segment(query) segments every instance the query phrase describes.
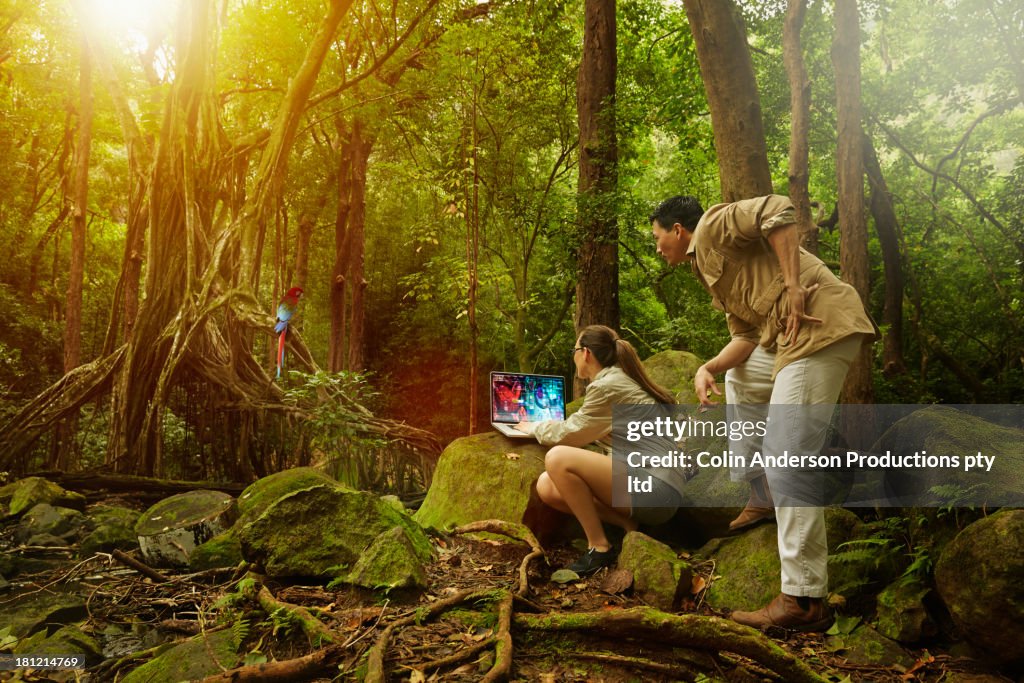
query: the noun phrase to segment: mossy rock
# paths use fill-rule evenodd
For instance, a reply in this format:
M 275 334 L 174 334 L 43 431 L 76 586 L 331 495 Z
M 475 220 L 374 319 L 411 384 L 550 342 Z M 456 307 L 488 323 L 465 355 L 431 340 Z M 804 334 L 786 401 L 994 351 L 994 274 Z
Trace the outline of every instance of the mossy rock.
M 236 566 L 243 561 L 240 542 L 237 535 L 236 526 L 221 533 L 196 547 L 189 559 L 189 568 L 193 571 L 201 571 L 209 569 Z
M 832 635 L 826 636 L 826 646 L 829 650 L 841 654 L 849 664 L 864 666 L 890 668 L 896 665 L 907 669 L 915 663 L 915 659 L 894 641 L 882 635 L 869 625 L 862 624 L 848 634 Z
M 427 579 L 422 559 L 417 554 L 406 530 L 398 525 L 377 537 L 359 557 L 346 582 L 372 589 L 423 588 L 427 587 Z
M 0 488 L 0 510 L 6 509 L 6 516 L 18 516 L 41 503 L 82 511 L 85 507 L 85 497 L 78 493 L 65 490 L 57 484 L 40 477 L 29 477 L 17 481 Z
M 320 484 L 287 494 L 273 503 L 254 521 L 237 529 L 244 559 L 262 566 L 267 574 L 278 577 L 334 578 L 344 566 L 352 567 L 377 537 L 397 526 L 401 527 L 407 535 L 416 557 L 426 563 L 433 555 L 432 547 L 423 530 L 410 518 L 370 493 L 351 490 L 333 482 L 329 484 Z
M 682 404 L 697 404 L 697 400 L 693 385 L 693 380 L 697 370 L 704 362 L 692 353 L 674 350 L 670 350 L 657 353 L 643 361 L 643 365 L 653 381 L 671 391 L 676 397 L 676 402 Z
M 990 653 L 993 658 L 1004 663 L 1024 663 L 1024 583 L 1021 579 L 1021 569 L 1024 565 L 1024 510 L 1004 510 L 967 526 L 941 553 L 935 569 L 935 581 L 938 592 L 954 620 L 969 641 Z
M 652 606 L 663 611 L 674 611 L 678 608 L 682 598 L 689 595 L 692 582 L 693 573 L 689 562 L 678 557 L 671 547 L 640 532 L 629 532 L 624 537 L 621 551 L 618 561 L 619 568 L 631 571 L 633 575 L 633 588 L 636 594 Z
M 922 639 L 936 634 L 938 629 L 925 606 L 925 599 L 932 589 L 918 580 L 896 580 L 877 595 L 877 629 L 882 635 L 902 643 L 911 644 L 916 643 Z
M 149 662 L 137 668 L 121 679 L 122 683 L 177 683 L 181 681 L 197 680 L 219 673 L 224 669 L 232 669 L 239 663 L 240 657 L 238 653 L 239 644 L 231 628 L 224 630 L 198 635 L 179 645 L 175 646 Z
M 88 665 L 96 664 L 102 657 L 102 648 L 96 639 L 82 631 L 77 625 L 69 624 L 58 629 L 51 635 L 47 635 L 46 630 L 41 630 L 20 642 L 15 649 L 15 654 L 26 654 L 46 656 L 63 655 L 86 655 Z
M 115 549 L 130 551 L 138 546 L 138 537 L 134 530 L 140 516 L 140 512 L 128 508 L 113 506 L 96 506 L 88 511 L 89 523 L 92 528 L 81 542 L 79 556 L 85 558 L 99 552 L 110 552 Z
M 716 573 L 721 577 L 712 584 L 707 595 L 708 603 L 715 607 L 746 611 L 760 609 L 779 593 L 781 585 L 781 566 L 778 554 L 777 526 L 773 523 L 758 526 L 734 536 L 713 539 L 698 551 L 699 556 L 716 559 Z M 859 520 L 851 511 L 835 508 L 825 508 L 826 533 L 830 553 L 849 539 L 851 534 L 858 528 Z M 830 576 L 830 584 L 834 583 L 835 577 Z
M 961 468 L 938 468 L 904 469 L 884 473 L 884 492 L 894 504 L 922 507 L 940 507 L 953 503 L 968 506 L 995 508 L 1005 506 L 1019 507 L 1024 484 L 1024 431 L 995 424 L 969 413 L 946 406 L 928 406 L 898 420 L 880 437 L 871 450 L 878 453 L 892 452 L 893 456 L 910 455 L 924 450 L 931 456 L 959 456 Z M 990 472 L 975 470 L 964 472 L 963 457 L 979 453 L 996 459 Z M 957 501 L 952 492 L 972 490 L 965 499 Z
M 237 508 L 233 497 L 223 492 L 208 490 L 198 490 L 176 495 L 160 501 L 140 516 L 135 529 L 145 561 L 154 566 L 184 567 L 188 565 L 190 555 L 198 546 L 231 526 L 237 516 Z
M 20 596 L 12 601 L 0 604 L 0 624 L 11 627 L 11 635 L 21 638 L 34 634 L 41 629 L 45 630 L 49 624 L 64 624 L 78 621 L 88 616 L 84 597 L 71 592 L 36 592 Z M 68 586 L 62 586 L 62 590 L 68 590 Z
M 328 485 L 341 486 L 337 481 L 320 471 L 309 467 L 302 467 L 284 470 L 259 479 L 247 487 L 237 498 L 238 516 L 237 525 L 241 527 L 255 520 L 272 504 L 287 494 L 321 484 Z
M 38 503 L 22 515 L 15 532 L 15 538 L 18 543 L 29 545 L 58 545 L 50 542 L 44 542 L 39 538 L 43 537 L 60 539 L 66 545 L 75 541 L 86 522 L 86 517 L 79 511 L 63 507 L 56 507 L 46 503 Z
M 777 527 L 773 524 L 763 524 L 734 537 L 713 539 L 697 552 L 701 557 L 712 558 L 716 561 L 715 572 L 720 577 L 711 584 L 706 597 L 709 604 L 719 609 L 748 610 L 760 609 L 778 594 L 780 587 L 781 568 L 778 555 L 777 540 Z
M 496 519 L 525 524 L 539 534 L 556 525 L 559 515 L 540 500 L 535 491 L 535 482 L 544 470 L 544 457 L 548 449 L 531 440 L 508 438 L 495 431 L 455 439 L 444 450 L 435 469 L 431 485 L 424 502 L 413 518 L 424 527 L 446 529 L 480 520 Z

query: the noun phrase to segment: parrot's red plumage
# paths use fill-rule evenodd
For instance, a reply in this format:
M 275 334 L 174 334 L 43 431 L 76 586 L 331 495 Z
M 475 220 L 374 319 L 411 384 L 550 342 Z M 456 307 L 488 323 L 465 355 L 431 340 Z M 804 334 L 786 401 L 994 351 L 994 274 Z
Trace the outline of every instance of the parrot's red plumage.
M 276 377 L 279 378 L 284 364 L 284 355 L 285 341 L 290 321 L 296 312 L 299 301 L 303 293 L 303 289 L 299 287 L 291 287 L 281 300 L 277 310 L 277 322 L 275 326 L 275 332 L 279 334 L 277 357 L 277 372 Z

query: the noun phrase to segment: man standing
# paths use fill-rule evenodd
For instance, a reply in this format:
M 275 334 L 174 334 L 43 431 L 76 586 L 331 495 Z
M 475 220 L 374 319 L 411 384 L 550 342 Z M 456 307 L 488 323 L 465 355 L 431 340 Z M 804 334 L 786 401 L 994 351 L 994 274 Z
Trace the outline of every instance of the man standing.
M 693 382 L 700 403 L 709 404 L 711 394 L 721 395 L 714 376 L 725 372 L 726 401 L 735 417 L 746 420 L 768 419 L 766 435 L 742 443 L 747 456 L 758 450 L 765 455 L 817 454 L 824 444 L 831 410 L 838 399 L 848 368 L 865 339 L 876 339 L 879 333 L 854 288 L 838 279 L 821 260 L 800 248 L 794 208 L 787 197 L 773 195 L 712 206 L 706 213 L 694 197 L 676 196 L 663 201 L 649 217 L 658 252 L 672 267 L 687 260 L 718 308 L 724 310 L 731 339 L 716 356 L 698 369 Z M 800 485 L 797 477 L 781 469 L 732 470 L 733 480 L 751 482 L 751 498 L 730 529 L 746 528 L 775 514 L 778 524 L 778 542 L 782 571 L 781 593 L 765 607 L 755 612 L 732 612 L 732 620 L 764 630 L 770 626 L 806 631 L 826 631 L 833 619 L 827 604 L 827 548 L 823 509 L 810 497 L 797 495 Z M 815 409 L 792 409 L 769 415 L 769 406 L 819 406 Z

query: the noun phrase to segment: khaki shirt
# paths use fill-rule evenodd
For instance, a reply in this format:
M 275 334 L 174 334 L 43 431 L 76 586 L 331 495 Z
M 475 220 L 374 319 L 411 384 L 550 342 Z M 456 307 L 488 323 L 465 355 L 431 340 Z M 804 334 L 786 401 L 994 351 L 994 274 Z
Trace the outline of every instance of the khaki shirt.
M 777 195 L 768 196 L 712 206 L 700 220 L 694 232 L 688 251 L 695 274 L 712 296 L 714 306 L 725 311 L 728 328 L 733 339 L 746 339 L 776 353 L 773 376 L 789 363 L 808 356 L 852 334 L 862 333 L 876 339 L 880 336 L 878 328 L 867 313 L 856 290 L 836 277 L 822 261 L 802 248 L 799 257 L 799 281 L 805 288 L 817 283 L 820 287 L 808 296 L 805 306 L 806 314 L 822 319 L 822 323 L 802 323 L 796 341 L 786 344 L 784 332 L 790 304 L 779 262 L 766 237 L 775 229 L 795 222 L 795 211 L 790 199 Z
M 605 449 L 607 455 L 611 454 L 611 442 L 602 440 L 611 434 L 613 425 L 613 406 L 618 405 L 657 404 L 656 399 L 649 394 L 616 364 L 602 369 L 587 387 L 583 404 L 579 410 L 565 420 L 549 420 L 536 423 L 532 433 L 539 443 L 547 446 L 562 445 L 580 447 L 596 441 Z M 682 491 L 685 483 L 695 473 L 679 468 L 636 468 L 647 472 L 666 483 L 678 492 Z
M 532 433 L 538 442 L 546 446 L 561 445 L 580 447 L 607 437 L 612 431 L 612 409 L 615 404 L 654 404 L 656 400 L 634 381 L 617 364 L 601 369 L 586 389 L 584 401 L 580 409 L 565 420 L 551 420 L 539 422 L 535 425 Z

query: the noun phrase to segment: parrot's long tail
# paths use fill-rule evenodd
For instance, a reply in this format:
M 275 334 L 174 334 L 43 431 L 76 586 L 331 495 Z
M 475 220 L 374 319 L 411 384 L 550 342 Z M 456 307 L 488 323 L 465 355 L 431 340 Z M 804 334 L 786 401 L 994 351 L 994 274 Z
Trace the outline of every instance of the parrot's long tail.
M 285 337 L 287 333 L 287 329 L 283 329 L 279 335 L 277 358 L 277 372 L 276 377 L 280 378 L 284 362 Z

